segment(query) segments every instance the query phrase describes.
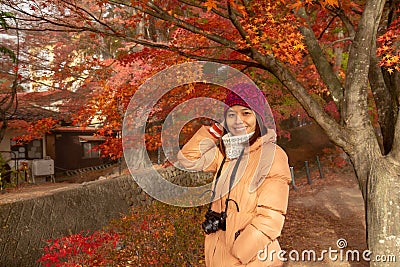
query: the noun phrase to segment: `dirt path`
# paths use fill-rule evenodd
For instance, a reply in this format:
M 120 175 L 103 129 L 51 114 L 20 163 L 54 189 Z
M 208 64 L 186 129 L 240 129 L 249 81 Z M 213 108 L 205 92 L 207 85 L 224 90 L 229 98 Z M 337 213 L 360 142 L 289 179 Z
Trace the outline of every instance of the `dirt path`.
M 56 175 L 56 183 L 40 181 L 35 184 L 29 183 L 24 183 L 16 187 L 12 187 L 6 188 L 2 193 L 0 190 L 0 204 L 5 203 L 9 203 L 21 200 L 34 198 L 37 197 L 52 194 L 58 190 L 62 190 L 68 188 L 79 187 L 81 183 L 93 181 L 97 179 L 102 176 L 115 177 L 119 167 L 111 166 L 107 168 L 83 173 L 69 176 L 65 175 Z
M 293 250 L 299 251 L 299 261 L 289 261 L 286 266 L 369 266 L 368 262 L 362 260 L 362 252 L 367 249 L 366 242 L 364 214 L 363 200 L 353 172 L 349 170 L 339 173 L 331 173 L 327 174 L 325 179 L 320 179 L 313 181 L 312 185 L 303 184 L 298 190 L 291 190 L 290 195 L 288 211 L 285 224 L 280 241 L 283 250 L 289 253 Z M 317 261 L 309 260 L 308 253 L 304 252 L 306 250 L 314 250 L 316 253 L 316 258 L 320 257 L 323 250 L 329 250 L 330 247 L 332 251 L 331 257 L 326 253 L 323 261 L 315 260 Z M 360 261 L 352 260 L 349 250 L 355 250 L 359 251 Z M 294 259 L 296 256 L 295 251 L 291 253 Z M 301 261 L 303 251 L 305 260 Z M 346 252 L 348 255 L 349 261 L 346 261 Z M 330 258 L 335 259 L 335 255 L 338 260 L 330 260 Z M 338 239 L 341 242 L 338 247 Z M 344 241 L 347 245 L 343 246 Z

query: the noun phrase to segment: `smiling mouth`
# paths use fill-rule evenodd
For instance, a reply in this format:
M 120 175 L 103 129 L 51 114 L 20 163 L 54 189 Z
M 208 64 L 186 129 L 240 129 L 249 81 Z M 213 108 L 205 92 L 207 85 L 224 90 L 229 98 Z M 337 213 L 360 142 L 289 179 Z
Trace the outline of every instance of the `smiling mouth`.
M 237 130 L 235 131 L 242 131 L 246 130 L 246 127 L 238 127 L 233 129 Z

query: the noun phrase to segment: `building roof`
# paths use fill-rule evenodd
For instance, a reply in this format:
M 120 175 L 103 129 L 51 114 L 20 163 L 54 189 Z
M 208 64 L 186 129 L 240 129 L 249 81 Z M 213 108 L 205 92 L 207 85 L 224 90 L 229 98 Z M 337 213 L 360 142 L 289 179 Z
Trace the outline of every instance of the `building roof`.
M 77 136 L 79 137 L 79 141 L 82 142 L 89 142 L 94 141 L 98 142 L 100 141 L 104 141 L 107 139 L 103 136 L 89 136 L 79 135 L 81 136 Z
M 94 127 L 89 127 L 71 126 L 61 126 L 63 127 L 58 127 L 52 130 L 52 132 L 82 132 L 93 133 L 97 131 L 98 129 Z
M 45 118 L 52 117 L 53 119 L 62 120 L 69 123 L 72 119 L 72 115 L 76 113 L 79 109 L 79 106 L 73 101 L 76 97 L 75 93 L 67 90 L 50 90 L 52 91 L 34 92 L 29 92 L 17 93 L 17 95 L 12 108 L 7 113 L 7 119 L 12 120 L 24 120 L 30 122 Z M 0 99 L 7 97 L 7 94 L 1 94 Z

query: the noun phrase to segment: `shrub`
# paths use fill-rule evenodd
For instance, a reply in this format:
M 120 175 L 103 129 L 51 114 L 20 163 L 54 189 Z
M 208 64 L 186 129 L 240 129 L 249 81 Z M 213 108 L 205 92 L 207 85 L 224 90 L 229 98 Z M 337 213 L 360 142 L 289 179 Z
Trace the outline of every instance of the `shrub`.
M 87 233 L 86 234 L 80 233 L 62 237 L 57 239 L 47 241 L 48 245 L 44 247 L 44 255 L 38 260 L 42 265 L 47 267 L 54 266 L 58 267 L 65 266 L 106 266 L 111 262 L 107 257 L 107 253 L 109 252 L 109 248 L 115 248 L 118 240 L 118 235 L 102 231 L 97 231 L 91 234 Z
M 171 206 L 154 201 L 151 205 L 134 207 L 129 214 L 112 221 L 105 229 L 92 233 L 72 235 L 48 241 L 48 245 L 44 249 L 44 254 L 38 261 L 44 266 L 204 266 L 204 237 L 200 225 L 205 211 L 204 207 L 190 208 L 184 208 Z

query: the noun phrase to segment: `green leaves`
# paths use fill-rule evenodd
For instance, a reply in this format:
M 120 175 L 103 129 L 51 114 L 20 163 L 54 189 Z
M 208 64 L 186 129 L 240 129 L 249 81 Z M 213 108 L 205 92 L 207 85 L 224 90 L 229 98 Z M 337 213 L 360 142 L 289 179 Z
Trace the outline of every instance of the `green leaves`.
M 1 46 L 0 47 L 0 52 L 1 52 L 6 55 L 7 55 L 11 58 L 14 63 L 16 62 L 16 57 L 15 53 L 11 50 L 5 47 Z
M 6 19 L 13 18 L 13 19 L 15 18 L 14 14 L 10 13 L 11 12 L 6 12 L 0 11 L 0 23 L 1 27 L 7 30 L 9 27 Z
M 0 11 L 0 22 L 1 28 L 5 29 L 5 30 L 9 29 L 9 26 L 7 22 L 7 19 L 11 18 L 15 18 L 16 17 L 12 14 L 13 13 Z M 0 46 L 0 52 L 4 54 L 4 55 L 8 55 L 12 60 L 15 64 L 16 60 L 16 56 L 15 53 L 11 50 L 3 46 Z

